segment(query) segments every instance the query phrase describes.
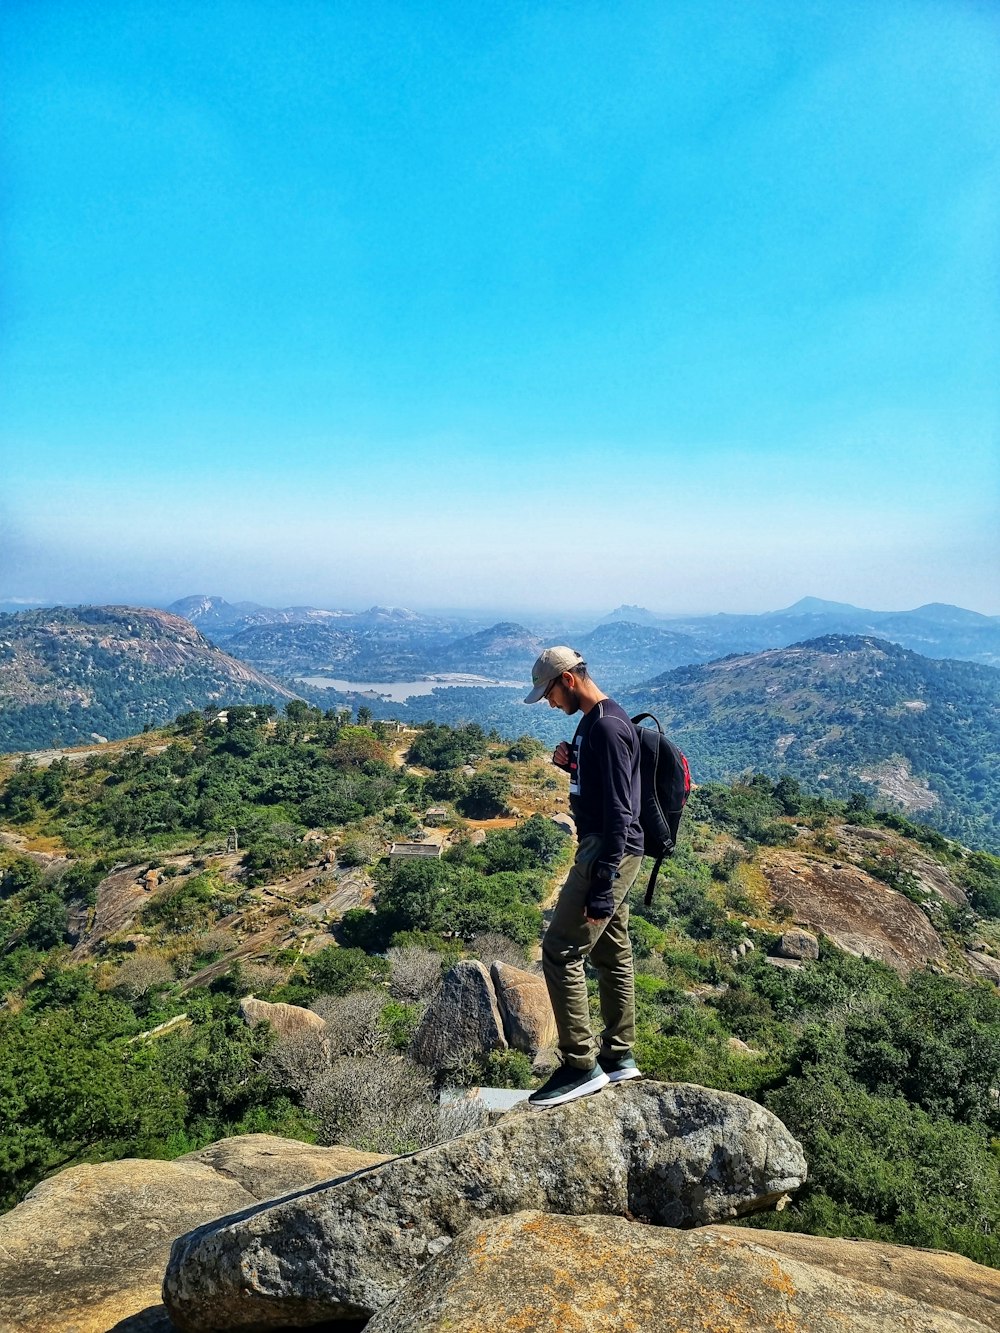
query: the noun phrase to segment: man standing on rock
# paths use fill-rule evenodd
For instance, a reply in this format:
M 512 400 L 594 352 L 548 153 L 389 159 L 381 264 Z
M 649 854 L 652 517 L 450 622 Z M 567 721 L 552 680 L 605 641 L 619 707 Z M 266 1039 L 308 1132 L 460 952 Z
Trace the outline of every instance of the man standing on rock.
M 551 761 L 570 774 L 570 805 L 577 827 L 578 847 L 574 863 L 560 893 L 542 945 L 543 970 L 556 1021 L 562 1066 L 528 1098 L 530 1107 L 544 1109 L 584 1096 L 608 1084 L 641 1076 L 631 1052 L 635 1034 L 634 971 L 628 924 L 628 894 L 642 864 L 643 838 L 640 822 L 639 738 L 626 712 L 591 680 L 582 656 L 570 647 L 558 646 L 546 649 L 532 667 L 533 688 L 524 702 L 546 701 L 569 716 L 583 714 L 572 741 L 558 743 Z M 603 1028 L 598 1044 L 591 1029 L 584 963 L 588 957 L 597 972 Z

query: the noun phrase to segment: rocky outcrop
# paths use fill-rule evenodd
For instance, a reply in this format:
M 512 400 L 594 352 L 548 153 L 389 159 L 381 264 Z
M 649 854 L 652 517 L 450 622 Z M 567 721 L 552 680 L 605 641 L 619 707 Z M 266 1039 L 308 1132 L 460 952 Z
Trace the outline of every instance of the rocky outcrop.
M 251 1027 L 263 1022 L 269 1023 L 279 1037 L 291 1037 L 312 1034 L 322 1037 L 326 1030 L 326 1023 L 318 1014 L 299 1006 L 282 1003 L 270 1003 L 250 996 L 240 1000 L 239 1009 L 241 1017 Z
M 466 960 L 458 963 L 447 972 L 437 995 L 425 1013 L 413 1038 L 412 1051 L 415 1059 L 430 1068 L 443 1069 L 455 1064 L 464 1056 L 484 1053 L 508 1047 L 503 1024 L 489 973 L 481 962 Z
M 776 909 L 810 931 L 825 935 L 846 952 L 878 959 L 903 974 L 945 957 L 944 946 L 922 909 L 880 881 L 851 866 L 837 865 L 780 852 L 767 854 L 762 859 L 762 868 L 772 890 Z
M 723 1227 L 686 1231 L 646 1228 L 614 1216 L 555 1216 L 528 1210 L 502 1219 L 475 1223 L 414 1277 L 397 1299 L 368 1324 L 366 1333 L 563 1333 L 597 1333 L 626 1328 L 632 1333 L 690 1333 L 694 1330 L 724 1330 L 742 1333 L 867 1333 L 890 1329 L 908 1333 L 985 1333 L 1000 1326 L 1000 1274 L 963 1260 L 954 1256 L 906 1250 L 910 1279 L 903 1282 L 900 1266 L 884 1256 L 894 1248 Z M 829 1262 L 826 1246 L 845 1246 L 856 1255 L 856 1266 L 844 1273 Z M 782 1248 L 771 1244 L 772 1237 L 806 1243 Z
M 691 1085 L 644 1082 L 617 1087 L 548 1111 L 509 1114 L 495 1126 L 204 1227 L 175 1242 L 164 1284 L 164 1301 L 177 1326 L 188 1333 L 227 1328 L 265 1328 L 362 1317 L 377 1312 L 394 1300 L 408 1280 L 471 1223 L 528 1209 L 552 1213 L 626 1215 L 672 1227 L 703 1225 L 770 1207 L 805 1179 L 806 1168 L 800 1146 L 774 1116 L 748 1099 Z
M 235 1180 L 256 1200 L 272 1199 L 309 1184 L 333 1179 L 388 1160 L 385 1156 L 338 1145 L 323 1147 L 266 1134 L 255 1134 L 224 1139 L 177 1159 L 177 1163 L 196 1162 L 210 1167 L 221 1176 Z
M 163 1275 L 173 1239 L 220 1215 L 252 1206 L 262 1199 L 385 1160 L 377 1156 L 342 1148 L 325 1149 L 267 1135 L 225 1140 L 174 1162 L 138 1160 L 72 1167 L 37 1186 L 22 1203 L 0 1218 L 0 1330 L 12 1333 L 104 1333 L 125 1319 L 130 1333 L 170 1328 L 160 1302 Z
M 819 944 L 816 936 L 805 930 L 798 929 L 785 931 L 781 936 L 775 951 L 777 956 L 790 959 L 813 961 L 819 959 Z
M 990 981 L 996 985 L 1000 986 L 1000 959 L 982 951 L 966 950 L 965 959 L 974 975 Z
M 538 975 L 496 960 L 490 970 L 507 1041 L 512 1048 L 533 1056 L 542 1050 L 555 1044 L 557 1036 L 554 1016 L 544 979 Z

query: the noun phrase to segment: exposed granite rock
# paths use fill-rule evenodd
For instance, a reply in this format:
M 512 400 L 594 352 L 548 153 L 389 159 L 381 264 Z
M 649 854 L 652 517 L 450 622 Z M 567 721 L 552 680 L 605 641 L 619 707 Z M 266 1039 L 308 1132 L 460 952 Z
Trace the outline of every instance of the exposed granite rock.
M 555 1044 L 557 1037 L 555 1021 L 544 978 L 538 974 L 529 972 L 495 960 L 490 970 L 507 1040 L 510 1046 L 531 1056 Z
M 254 1197 L 235 1180 L 227 1179 L 200 1162 L 177 1163 L 126 1159 L 120 1162 L 72 1167 L 38 1185 L 15 1209 L 0 1218 L 0 1329 L 31 1333 L 104 1333 L 120 1320 L 159 1305 L 162 1277 L 170 1246 L 176 1236 L 223 1213 L 252 1205 Z
M 69 1168 L 37 1186 L 22 1203 L 0 1218 L 0 1330 L 4 1333 L 102 1333 L 121 1324 L 121 1333 L 158 1333 L 171 1327 L 160 1300 L 163 1276 L 173 1239 L 204 1222 L 278 1194 L 387 1160 L 343 1147 L 322 1148 L 265 1134 L 222 1140 L 174 1162 L 135 1159 Z
M 433 1069 L 446 1068 L 463 1054 L 483 1054 L 508 1047 L 502 1020 L 489 973 L 480 961 L 466 960 L 456 964 L 446 973 L 439 991 L 425 1013 L 413 1038 L 412 1052 L 415 1059 Z
M 775 953 L 782 958 L 810 961 L 819 959 L 819 944 L 816 936 L 805 930 L 796 929 L 785 931 L 781 936 Z
M 701 1225 L 770 1207 L 804 1181 L 806 1169 L 800 1146 L 772 1114 L 744 1098 L 692 1085 L 643 1082 L 619 1086 L 545 1112 L 514 1112 L 492 1127 L 201 1228 L 174 1244 L 164 1286 L 164 1300 L 177 1327 L 189 1333 L 212 1329 L 285 1327 L 373 1314 L 392 1301 L 415 1272 L 471 1223 L 527 1209 L 560 1213 L 629 1215 L 673 1227 Z
M 975 952 L 967 950 L 964 956 L 971 970 L 977 977 L 981 977 L 992 982 L 1000 987 L 1000 959 L 984 952 Z
M 209 1166 L 216 1172 L 237 1182 L 256 1200 L 271 1199 L 316 1182 L 326 1181 L 390 1160 L 385 1156 L 338 1145 L 322 1147 L 264 1133 L 227 1138 L 180 1158 L 178 1162 L 198 1162 Z
M 1000 1326 L 1000 1275 L 962 1259 L 963 1276 L 982 1292 L 966 1302 L 975 1313 L 957 1313 L 949 1303 L 962 1289 L 947 1273 L 954 1256 L 907 1250 L 910 1283 L 899 1282 L 900 1268 L 882 1269 L 881 1256 L 861 1261 L 855 1271 L 842 1274 L 823 1258 L 824 1240 L 793 1254 L 767 1244 L 773 1233 L 723 1227 L 684 1231 L 644 1227 L 614 1216 L 570 1217 L 529 1211 L 471 1225 L 446 1251 L 422 1268 L 396 1299 L 367 1325 L 367 1333 L 603 1333 L 615 1329 L 638 1333 L 694 1333 L 694 1329 L 737 1333 L 985 1333 Z M 933 1276 L 940 1257 L 946 1276 L 938 1282 Z M 921 1265 L 926 1263 L 931 1288 L 922 1280 Z
M 784 852 L 764 854 L 761 864 L 772 891 L 777 909 L 788 914 L 796 923 L 829 938 L 848 953 L 878 959 L 904 975 L 914 968 L 945 959 L 945 950 L 940 938 L 920 908 L 880 881 L 851 866 L 815 861 Z
M 326 1031 L 326 1023 L 319 1015 L 303 1007 L 282 1003 L 270 1003 L 251 996 L 241 999 L 239 1006 L 240 1015 L 251 1028 L 265 1021 L 274 1028 L 277 1035 L 283 1037 L 314 1033 L 321 1036 Z
M 792 1259 L 796 1259 L 873 1286 L 879 1286 L 968 1319 L 980 1321 L 989 1328 L 1000 1328 L 1000 1270 L 982 1265 L 950 1252 L 899 1246 L 885 1243 L 812 1236 L 799 1233 L 719 1226 L 712 1229 L 722 1236 L 752 1239 L 753 1243 Z

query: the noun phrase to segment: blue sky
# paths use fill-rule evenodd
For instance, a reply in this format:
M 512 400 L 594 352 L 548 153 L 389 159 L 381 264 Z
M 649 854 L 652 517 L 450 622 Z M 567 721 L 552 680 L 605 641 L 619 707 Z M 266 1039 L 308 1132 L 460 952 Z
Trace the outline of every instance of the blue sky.
M 7 0 L 3 10 L 3 325 L 0 337 L 1 600 L 165 602 L 194 591 L 265 602 L 586 611 L 634 601 L 661 611 L 769 609 L 808 593 L 886 609 L 940 599 L 1000 614 L 1000 9 L 970 0 L 606 3 L 104 3 Z

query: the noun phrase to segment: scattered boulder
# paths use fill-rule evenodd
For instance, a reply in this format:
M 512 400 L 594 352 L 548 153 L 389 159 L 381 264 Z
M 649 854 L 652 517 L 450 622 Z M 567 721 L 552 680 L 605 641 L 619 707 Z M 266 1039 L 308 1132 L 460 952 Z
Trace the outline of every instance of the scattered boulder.
M 0 1218 L 0 1330 L 21 1333 L 103 1333 L 125 1319 L 130 1333 L 155 1333 L 172 1328 L 160 1301 L 163 1275 L 173 1239 L 214 1218 L 282 1193 L 387 1160 L 375 1155 L 340 1147 L 326 1149 L 266 1134 L 224 1140 L 173 1162 L 132 1159 L 72 1167 L 38 1185 L 18 1206 Z
M 807 931 L 800 929 L 794 929 L 783 932 L 776 948 L 776 954 L 781 957 L 808 961 L 817 960 L 819 956 L 819 944 L 816 936 Z
M 773 1114 L 745 1098 L 692 1085 L 636 1082 L 545 1111 L 509 1114 L 494 1126 L 203 1227 L 174 1243 L 164 1285 L 164 1303 L 182 1333 L 251 1326 L 257 1329 L 366 1317 L 390 1304 L 413 1275 L 473 1222 L 530 1209 L 541 1212 L 627 1215 L 672 1227 L 703 1225 L 768 1208 L 805 1180 L 806 1167 L 800 1146 Z
M 312 1011 L 299 1006 L 282 1003 L 270 1003 L 250 996 L 240 1000 L 239 1013 L 249 1027 L 253 1027 L 263 1022 L 269 1023 L 280 1037 L 298 1036 L 311 1033 L 322 1036 L 326 1028 L 325 1020 Z
M 527 1210 L 504 1218 L 474 1223 L 411 1280 L 397 1299 L 367 1325 L 367 1333 L 490 1333 L 496 1330 L 530 1329 L 534 1333 L 598 1333 L 626 1327 L 634 1333 L 689 1333 L 693 1329 L 738 1330 L 742 1333 L 870 1333 L 877 1329 L 905 1329 L 909 1333 L 987 1333 L 1000 1319 L 1000 1274 L 959 1259 L 965 1281 L 982 1292 L 966 1302 L 975 1313 L 959 1312 L 952 1303 L 960 1284 L 947 1272 L 956 1256 L 908 1250 L 910 1283 L 900 1282 L 898 1268 L 881 1266 L 882 1255 L 862 1257 L 857 1269 L 842 1273 L 823 1260 L 825 1240 L 791 1253 L 767 1244 L 775 1233 L 719 1227 L 687 1231 L 652 1229 L 612 1216 L 562 1216 Z M 931 1275 L 942 1259 L 944 1279 L 925 1281 L 924 1264 Z M 855 1250 L 869 1250 L 863 1242 L 838 1242 Z M 891 1246 L 870 1246 L 871 1250 L 891 1252 Z
M 532 1056 L 554 1044 L 557 1038 L 555 1021 L 544 978 L 538 975 L 496 960 L 490 970 L 507 1041 L 511 1047 Z
M 454 965 L 445 975 L 439 992 L 426 1011 L 413 1037 L 412 1052 L 415 1059 L 426 1066 L 436 1069 L 446 1068 L 463 1054 L 483 1054 L 508 1047 L 503 1024 L 489 974 L 481 961 L 465 960 Z
M 799 970 L 802 966 L 801 960 L 788 958 L 772 955 L 766 955 L 764 961 L 768 964 L 779 969 L 794 970 Z

